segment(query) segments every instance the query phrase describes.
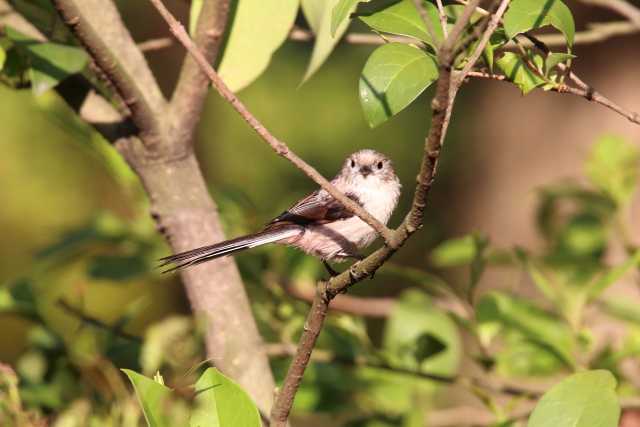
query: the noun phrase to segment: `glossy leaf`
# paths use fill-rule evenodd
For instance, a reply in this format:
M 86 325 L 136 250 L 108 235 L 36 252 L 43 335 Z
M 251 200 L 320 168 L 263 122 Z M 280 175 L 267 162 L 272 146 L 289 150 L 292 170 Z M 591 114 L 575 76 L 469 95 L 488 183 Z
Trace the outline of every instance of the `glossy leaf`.
M 153 380 L 135 372 L 124 368 L 123 371 L 129 378 L 134 387 L 137 396 L 142 408 L 148 427 L 171 427 L 171 421 L 166 414 L 166 406 L 171 397 L 172 393 L 171 389 Z
M 528 421 L 528 427 L 617 427 L 620 415 L 620 407 L 615 390 L 616 386 L 616 378 L 607 370 L 595 370 L 575 374 L 565 379 L 545 393 L 536 406 Z
M 456 373 L 461 354 L 460 338 L 455 323 L 435 306 L 427 295 L 419 291 L 411 290 L 402 294 L 385 326 L 383 341 L 383 346 L 392 366 L 399 366 L 409 369 L 414 369 L 433 374 L 448 376 Z
M 208 368 L 197 381 L 195 387 L 195 407 L 190 420 L 190 427 L 222 427 L 226 426 L 243 427 L 261 427 L 260 415 L 256 407 L 247 393 L 231 380 L 223 375 L 216 368 Z
M 619 205 L 625 205 L 630 201 L 637 187 L 638 179 L 640 179 L 640 149 L 620 137 L 612 136 L 605 136 L 600 139 L 593 149 L 586 165 L 586 173 L 591 182 L 604 193 L 608 195 Z
M 382 32 L 413 37 L 426 43 L 436 48 L 443 38 L 443 34 L 440 22 L 437 7 L 430 2 L 422 2 L 431 23 L 431 28 L 437 40 L 434 41 L 419 12 L 416 8 L 413 0 L 403 0 L 367 16 L 360 16 L 359 18 L 372 29 Z
M 260 0 L 239 0 L 231 25 L 229 36 L 218 70 L 220 75 L 227 85 L 234 91 L 240 90 L 252 83 L 267 67 L 273 54 L 287 38 L 295 19 L 298 8 L 298 0 L 282 0 L 275 2 L 267 2 Z M 264 18 L 269 15 L 269 19 Z
M 306 18 L 315 34 L 315 41 L 310 61 L 303 77 L 303 82 L 307 81 L 320 67 L 327 59 L 342 36 L 347 29 L 350 21 L 345 19 L 332 30 L 333 9 L 338 5 L 339 0 L 302 0 L 303 10 Z M 348 14 L 351 9 L 347 9 Z
M 485 295 L 478 303 L 476 309 L 476 317 L 480 327 L 494 332 L 501 328 L 511 329 L 519 332 L 532 341 L 546 347 L 567 365 L 573 366 L 573 343 L 571 331 L 561 320 L 545 312 L 527 301 L 499 292 L 492 292 Z
M 359 83 L 360 100 L 364 111 L 366 119 L 371 127 L 377 126 L 402 110 L 420 95 L 438 77 L 438 68 L 434 57 L 417 48 L 399 43 L 389 43 L 378 48 L 371 54 L 364 67 Z
M 523 94 L 526 94 L 537 87 L 545 84 L 547 82 L 541 77 L 526 64 L 518 54 L 510 52 L 506 52 L 496 63 L 499 68 L 506 77 L 520 88 Z M 539 56 L 535 56 L 534 59 L 537 65 L 542 65 L 543 59 Z
M 518 34 L 545 26 L 550 25 L 554 27 L 563 33 L 569 46 L 573 45 L 575 30 L 575 25 L 573 17 L 568 7 L 560 0 L 513 0 L 504 16 L 504 27 L 507 35 L 512 38 Z

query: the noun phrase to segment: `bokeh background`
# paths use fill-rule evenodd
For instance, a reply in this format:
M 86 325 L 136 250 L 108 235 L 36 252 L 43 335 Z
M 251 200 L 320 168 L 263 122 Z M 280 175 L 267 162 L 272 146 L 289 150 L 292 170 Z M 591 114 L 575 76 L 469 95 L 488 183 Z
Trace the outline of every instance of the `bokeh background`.
M 59 303 L 60 299 L 108 325 L 126 317 L 123 332 L 140 336 L 154 323 L 189 311 L 178 277 L 150 272 L 153 259 L 169 252 L 146 215 L 144 197 L 137 180 L 108 145 L 74 117 L 53 92 L 35 98 L 29 90 L 15 90 L 0 86 L 0 284 L 29 279 L 47 324 L 66 341 L 80 343 L 75 350 L 82 358 L 101 346 L 95 332 Z M 499 247 L 523 246 L 534 250 L 545 244 L 534 222 L 539 188 L 566 179 L 584 181 L 584 164 L 593 145 L 602 135 L 616 135 L 640 145 L 640 127 L 602 107 L 575 96 L 535 91 L 524 97 L 514 86 L 500 82 L 473 80 L 465 85 L 457 102 L 437 179 L 429 200 L 425 229 L 397 254 L 393 263 L 438 272 L 429 262 L 429 250 L 445 239 L 478 231 Z M 404 187 L 401 203 L 391 223 L 398 224 L 409 203 L 429 118 L 427 105 L 431 90 L 392 120 L 375 129 L 369 129 L 362 114 L 357 91 L 358 76 L 372 47 L 340 44 L 322 69 L 308 82 L 300 84 L 311 51 L 309 43 L 289 41 L 275 54 L 267 71 L 239 95 L 253 113 L 277 136 L 327 177 L 335 175 L 345 155 L 362 148 L 375 148 L 391 157 Z M 281 157 L 276 156 L 214 92 L 210 94 L 198 132 L 197 151 L 206 180 L 219 207 L 229 237 L 256 229 L 314 188 L 314 184 Z M 598 44 L 576 46 L 575 73 L 620 105 L 640 111 L 640 34 L 613 38 Z M 10 364 L 37 363 L 25 357 L 33 343 L 33 321 L 20 314 L 1 312 L 0 360 Z M 138 42 L 168 35 L 166 27 L 147 2 L 119 2 L 125 22 Z M 295 257 L 287 249 L 260 250 L 260 257 L 242 254 L 237 257 L 251 294 L 264 296 L 262 269 L 279 259 Z M 184 52 L 176 45 L 146 55 L 166 94 L 172 90 Z M 480 289 L 499 287 L 527 295 L 530 284 L 522 273 L 493 268 L 482 278 Z M 381 275 L 352 289 L 357 296 L 394 297 L 407 284 Z M 618 19 L 601 9 L 567 1 L 581 30 L 586 23 Z M 636 197 L 630 211 L 630 239 L 640 241 L 640 203 Z M 634 300 L 640 298 L 637 286 L 622 284 L 611 290 Z M 188 2 L 166 1 L 179 18 L 187 19 Z M 145 253 L 138 259 L 111 259 L 116 254 L 128 254 Z M 612 251 L 606 255 L 613 262 L 625 254 Z M 123 278 L 113 275 L 123 264 L 128 272 Z M 114 262 L 101 274 L 99 262 Z M 442 273 L 447 277 L 458 278 L 456 271 Z M 97 233 L 108 237 L 90 240 Z M 118 233 L 127 234 L 124 244 Z

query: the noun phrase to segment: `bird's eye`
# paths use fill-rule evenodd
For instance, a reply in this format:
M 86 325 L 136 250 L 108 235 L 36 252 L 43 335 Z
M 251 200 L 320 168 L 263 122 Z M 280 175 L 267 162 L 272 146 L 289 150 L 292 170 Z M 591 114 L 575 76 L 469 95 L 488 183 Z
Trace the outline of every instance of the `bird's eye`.
M 384 162 L 380 161 L 377 163 L 377 167 L 379 170 L 383 168 L 383 163 Z
M 351 159 L 350 164 L 351 167 L 354 168 L 355 168 L 356 165 L 355 160 Z

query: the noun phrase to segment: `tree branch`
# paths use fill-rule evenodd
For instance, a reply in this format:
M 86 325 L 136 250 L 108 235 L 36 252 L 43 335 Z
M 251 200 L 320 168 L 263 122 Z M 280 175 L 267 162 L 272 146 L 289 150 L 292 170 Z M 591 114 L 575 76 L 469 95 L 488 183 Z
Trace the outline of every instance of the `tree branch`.
M 140 130 L 142 141 L 149 146 L 159 145 L 164 129 L 161 118 L 165 116 L 166 103 L 158 86 L 143 56 L 124 25 L 114 3 L 98 0 L 53 0 L 54 4 L 65 22 L 72 30 L 113 85 L 121 98 L 131 112 L 132 118 Z M 91 20 L 86 18 L 91 15 Z
M 191 146 L 196 126 L 199 121 L 208 90 L 208 84 L 209 80 L 206 74 L 195 60 L 187 53 L 184 60 L 176 88 L 172 96 L 170 107 L 170 113 L 173 124 L 174 139 L 185 146 Z M 229 1 L 205 0 L 200 12 L 193 41 L 203 55 L 207 63 L 212 63 L 216 57 L 221 46 L 228 16 L 229 8 Z
M 165 7 L 161 0 L 150 0 L 168 24 L 172 32 L 188 51 L 208 77 L 217 91 L 261 137 L 264 141 L 268 143 L 275 152 L 288 160 L 337 200 L 348 210 L 359 217 L 381 235 L 388 245 L 392 245 L 391 231 L 384 225 L 359 205 L 347 197 L 338 190 L 316 170 L 305 162 L 293 152 L 289 148 L 285 143 L 279 140 L 267 130 L 263 124 L 257 119 L 225 84 L 188 35 L 184 28 Z
M 637 27 L 640 27 L 640 9 L 632 5 L 629 1 L 621 0 L 579 0 L 583 3 L 592 5 L 596 5 L 613 11 L 626 18 Z
M 142 55 L 131 39 L 111 1 L 89 0 L 55 0 L 65 20 L 88 51 L 98 68 L 99 75 L 115 86 L 117 93 L 129 107 L 120 113 L 127 119 L 130 111 L 135 128 L 132 135 L 117 130 L 113 138 L 117 148 L 140 178 L 149 198 L 151 216 L 176 253 L 225 239 L 216 206 L 210 196 L 194 154 L 188 143 L 193 136 L 173 131 L 171 112 L 159 91 Z M 232 258 L 226 258 L 184 271 L 181 275 L 192 311 L 207 318 L 206 346 L 208 359 L 215 361 L 216 367 L 234 379 L 249 393 L 263 413 L 269 413 L 272 404 L 274 381 L 251 308 L 237 268 Z M 219 3 L 229 0 L 209 0 Z M 202 20 L 203 25 L 214 23 Z M 97 112 L 104 116 L 104 108 Z

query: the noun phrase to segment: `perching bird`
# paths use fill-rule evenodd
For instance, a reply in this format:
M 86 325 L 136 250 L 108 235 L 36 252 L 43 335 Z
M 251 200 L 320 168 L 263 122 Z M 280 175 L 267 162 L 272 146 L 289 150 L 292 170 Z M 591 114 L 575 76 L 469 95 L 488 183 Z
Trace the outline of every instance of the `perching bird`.
M 195 265 L 240 251 L 270 243 L 277 243 L 292 246 L 321 259 L 329 272 L 335 274 L 326 261 L 339 262 L 351 258 L 361 259 L 358 250 L 371 244 L 377 238 L 377 233 L 367 224 L 347 210 L 326 191 L 319 188 L 267 224 L 263 230 L 259 232 L 162 258 L 160 267 L 174 264 L 166 272 Z M 386 224 L 397 204 L 400 193 L 401 185 L 388 158 L 374 150 L 366 149 L 352 154 L 346 159 L 340 172 L 331 182 L 335 187 L 361 206 L 382 223 Z

